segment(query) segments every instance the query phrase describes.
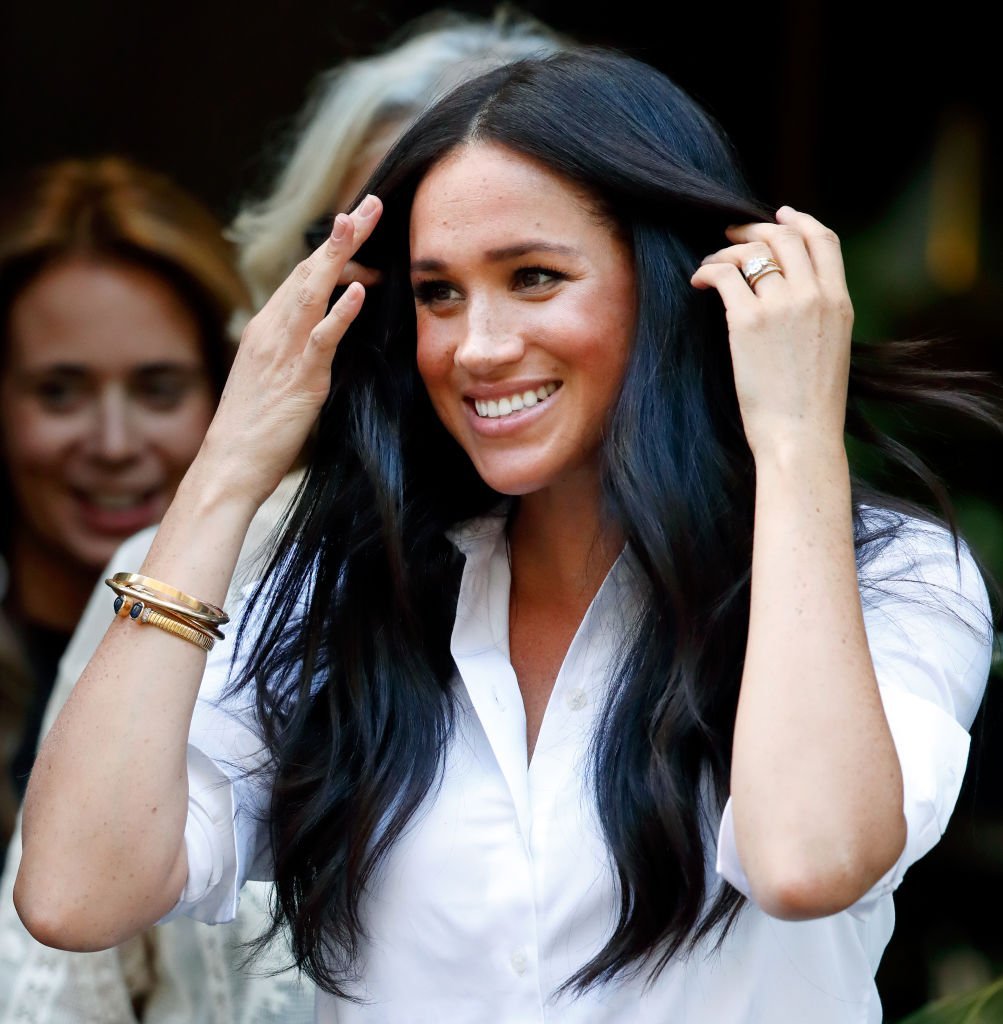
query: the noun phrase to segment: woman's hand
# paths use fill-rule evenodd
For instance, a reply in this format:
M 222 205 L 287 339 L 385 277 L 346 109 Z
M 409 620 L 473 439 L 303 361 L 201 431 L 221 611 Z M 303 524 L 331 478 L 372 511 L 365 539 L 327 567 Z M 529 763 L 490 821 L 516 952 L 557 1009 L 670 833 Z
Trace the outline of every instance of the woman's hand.
M 697 289 L 715 288 L 725 304 L 737 395 L 748 442 L 756 458 L 794 447 L 842 446 L 853 312 L 847 291 L 839 240 L 834 233 L 809 215 L 783 207 L 776 212 L 777 224 L 755 223 L 728 228 L 726 235 L 734 244 L 706 257 L 690 281 Z M 750 289 L 740 269 L 754 257 L 773 258 L 783 270 L 763 275 Z
M 352 257 L 377 224 L 383 206 L 375 196 L 368 196 L 351 215 L 337 214 L 329 238 L 294 270 L 245 329 L 217 411 L 198 459 L 200 476 L 226 488 L 228 495 L 245 498 L 256 507 L 272 492 L 301 449 L 329 392 L 331 366 L 338 344 L 362 307 L 366 289 L 355 279 L 328 313 L 327 306 L 331 293 L 345 275 L 354 276 Z

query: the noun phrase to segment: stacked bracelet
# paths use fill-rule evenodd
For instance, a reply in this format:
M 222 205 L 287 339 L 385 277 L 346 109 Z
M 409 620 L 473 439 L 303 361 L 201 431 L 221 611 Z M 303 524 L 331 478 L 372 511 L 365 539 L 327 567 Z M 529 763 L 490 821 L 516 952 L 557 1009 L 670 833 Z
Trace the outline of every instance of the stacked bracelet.
M 117 573 L 107 582 L 115 590 L 115 585 L 145 593 L 155 600 L 158 606 L 167 607 L 189 617 L 214 625 L 222 625 L 229 622 L 229 616 L 219 607 L 201 602 L 179 590 L 152 578 L 136 573 Z
M 149 577 L 131 573 L 118 573 L 104 582 L 117 594 L 113 607 L 117 616 L 130 618 L 139 622 L 149 624 L 180 637 L 207 651 L 211 651 L 216 640 L 224 638 L 219 626 L 229 621 L 229 617 L 218 607 L 198 601 L 185 593 Z

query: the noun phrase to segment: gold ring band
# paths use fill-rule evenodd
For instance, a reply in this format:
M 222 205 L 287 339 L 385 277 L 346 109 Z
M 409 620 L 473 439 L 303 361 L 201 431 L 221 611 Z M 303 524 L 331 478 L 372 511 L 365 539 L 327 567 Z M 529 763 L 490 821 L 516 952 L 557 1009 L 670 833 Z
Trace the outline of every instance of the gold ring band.
M 782 267 L 771 257 L 754 257 L 746 262 L 740 269 L 750 289 L 761 279 L 771 273 L 779 273 L 783 276 Z
M 750 288 L 754 288 L 755 284 L 764 277 L 772 273 L 782 273 L 780 266 L 771 266 L 773 267 L 768 267 L 747 278 L 747 282 Z

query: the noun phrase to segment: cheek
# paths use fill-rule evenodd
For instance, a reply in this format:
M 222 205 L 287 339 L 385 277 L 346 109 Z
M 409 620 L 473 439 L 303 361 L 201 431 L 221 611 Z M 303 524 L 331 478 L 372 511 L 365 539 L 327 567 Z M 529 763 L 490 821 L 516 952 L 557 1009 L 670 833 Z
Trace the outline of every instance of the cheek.
M 36 403 L 17 397 L 4 402 L 4 410 L 0 426 L 3 460 L 16 486 L 16 479 L 21 473 L 57 475 L 65 457 L 86 432 L 86 425 L 76 416 L 55 416 L 40 409 Z
M 417 336 L 416 359 L 418 372 L 434 404 L 438 392 L 448 384 L 453 366 L 453 350 L 446 331 L 440 326 L 430 322 L 419 313 L 417 325 Z
M 602 375 L 600 381 L 606 385 L 612 393 L 618 394 L 634 343 L 635 319 L 631 292 L 622 295 L 619 302 L 614 302 L 605 308 L 596 310 L 592 323 L 592 334 L 595 344 L 591 355 L 597 373 Z

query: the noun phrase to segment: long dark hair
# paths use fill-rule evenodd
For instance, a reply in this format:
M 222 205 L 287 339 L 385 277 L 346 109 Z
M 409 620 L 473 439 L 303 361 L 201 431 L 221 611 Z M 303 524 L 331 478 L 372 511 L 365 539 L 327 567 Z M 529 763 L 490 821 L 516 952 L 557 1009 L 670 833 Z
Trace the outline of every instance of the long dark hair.
M 706 837 L 727 796 L 732 734 L 747 635 L 753 526 L 754 467 L 738 411 L 722 303 L 687 283 L 701 256 L 720 247 L 726 224 L 771 218 L 770 211 L 754 202 L 723 131 L 692 100 L 652 67 L 607 51 L 577 51 L 497 69 L 456 90 L 422 117 L 389 154 L 366 187 L 385 202 L 381 224 L 359 258 L 385 275 L 338 351 L 310 469 L 257 602 L 266 604 L 265 627 L 238 683 L 256 682 L 258 710 L 275 774 L 270 813 L 276 887 L 275 926 L 289 922 L 295 959 L 322 988 L 346 996 L 365 933 L 362 907 L 380 863 L 438 780 L 452 725 L 454 672 L 449 646 L 462 561 L 444 531 L 499 503 L 437 419 L 416 370 L 414 309 L 409 280 L 408 226 L 414 191 L 432 166 L 457 146 L 490 141 L 537 160 L 589 193 L 629 240 L 635 257 L 638 318 L 633 349 L 601 454 L 606 513 L 620 526 L 642 569 L 645 601 L 627 632 L 593 744 L 594 794 L 619 885 L 619 916 L 607 944 L 566 983 L 580 989 L 641 968 L 653 976 L 675 955 L 735 918 L 743 898 L 726 884 L 708 891 Z M 853 390 L 883 394 L 899 380 L 893 368 L 854 369 Z M 858 553 L 889 525 L 871 531 L 857 513 Z

